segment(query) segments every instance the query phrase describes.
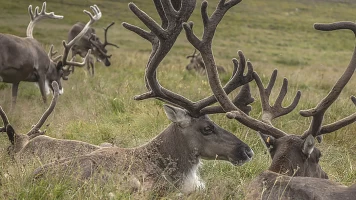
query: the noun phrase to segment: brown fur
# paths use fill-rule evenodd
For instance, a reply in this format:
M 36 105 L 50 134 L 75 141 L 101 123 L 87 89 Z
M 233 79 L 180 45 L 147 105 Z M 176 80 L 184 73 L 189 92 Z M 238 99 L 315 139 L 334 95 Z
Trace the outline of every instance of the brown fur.
M 251 155 L 245 155 L 252 153 L 249 147 L 238 139 L 234 135 L 219 127 L 206 116 L 202 116 L 198 118 L 193 118 L 187 115 L 183 116 L 183 110 L 176 108 L 174 113 L 178 115 L 173 117 L 182 117 L 182 121 L 173 123 L 154 139 L 145 145 L 135 148 L 118 148 L 118 147 L 99 149 L 87 155 L 80 156 L 75 158 L 69 158 L 58 161 L 40 168 L 35 171 L 35 177 L 37 178 L 44 174 L 54 174 L 65 175 L 61 172 L 65 172 L 67 176 L 79 178 L 81 180 L 93 177 L 106 177 L 109 172 L 111 178 L 113 174 L 119 174 L 119 177 L 128 176 L 130 180 L 138 180 L 140 183 L 133 186 L 132 190 L 161 190 L 172 185 L 188 193 L 204 185 L 198 179 L 191 185 L 184 180 L 190 177 L 190 173 L 196 175 L 196 170 L 199 164 L 201 158 L 208 159 L 228 160 L 234 164 L 239 165 L 249 160 Z M 206 135 L 200 131 L 206 127 L 214 127 L 214 133 Z
M 246 192 L 245 200 L 256 199 L 266 200 L 269 199 L 276 199 L 305 200 L 309 199 L 318 200 L 334 200 L 338 199 L 347 200 L 351 200 L 355 199 L 356 195 L 356 184 L 349 187 L 343 185 L 327 179 L 314 178 L 310 177 L 297 177 L 281 175 L 281 174 L 270 171 L 265 171 L 250 183 L 249 188 Z

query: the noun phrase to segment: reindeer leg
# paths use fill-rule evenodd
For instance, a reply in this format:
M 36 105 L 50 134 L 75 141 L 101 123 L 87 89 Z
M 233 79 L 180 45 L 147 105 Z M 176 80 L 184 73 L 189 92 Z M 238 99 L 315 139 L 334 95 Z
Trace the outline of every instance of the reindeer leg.
M 71 61 L 75 61 L 76 52 L 73 51 L 73 48 L 72 51 L 72 56 Z M 70 70 L 73 74 L 74 72 L 74 68 L 76 68 L 72 65 L 70 66 L 69 67 L 69 72 Z
M 94 66 L 95 67 L 94 59 L 91 59 L 90 62 L 87 63 L 90 63 L 92 71 L 92 76 L 94 76 L 95 70 Z
M 94 74 L 94 60 L 92 56 L 90 56 L 88 61 L 87 64 L 87 69 L 89 73 L 93 78 Z
M 19 82 L 17 83 L 13 83 L 12 86 L 12 103 L 11 107 L 13 108 L 15 106 L 17 98 L 17 94 L 18 90 Z
M 46 89 L 46 79 L 43 77 L 39 77 L 38 83 L 42 97 L 44 103 L 47 103 L 47 99 L 46 94 L 47 96 L 47 90 L 49 89 Z

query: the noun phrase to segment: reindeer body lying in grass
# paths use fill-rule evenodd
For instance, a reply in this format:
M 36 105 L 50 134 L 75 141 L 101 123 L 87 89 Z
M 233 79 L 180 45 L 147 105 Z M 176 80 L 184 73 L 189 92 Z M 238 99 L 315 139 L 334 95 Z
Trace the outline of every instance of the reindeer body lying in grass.
M 1 132 L 6 132 L 11 143 L 8 149 L 10 156 L 14 158 L 17 163 L 22 166 L 31 165 L 39 166 L 43 164 L 52 162 L 61 159 L 69 157 L 73 157 L 90 153 L 104 146 L 111 146 L 105 143 L 99 146 L 80 141 L 72 140 L 58 139 L 43 135 L 46 131 L 41 131 L 40 129 L 48 117 L 54 109 L 58 99 L 59 93 L 59 88 L 57 83 L 53 81 L 52 85 L 54 92 L 53 98 L 51 104 L 42 116 L 36 125 L 26 134 L 17 134 L 8 119 L 2 108 L 0 106 L 0 115 L 3 121 L 4 125 L 1 129 Z
M 298 91 L 292 103 L 287 107 L 282 107 L 282 102 L 287 92 L 288 80 L 284 79 L 283 85 L 274 105 L 270 106 L 269 98 L 276 79 L 277 71 L 275 70 L 267 87 L 264 87 L 257 73 L 253 72 L 253 76 L 259 88 L 263 111 L 261 120 L 254 119 L 243 112 L 230 100 L 220 82 L 217 67 L 215 63 L 211 48 L 212 38 L 208 35 L 213 35 L 216 29 L 216 23 L 227 10 L 229 5 L 235 4 L 240 1 L 230 1 L 226 3 L 222 0 L 218 7 L 217 11 L 209 18 L 207 14 L 207 1 L 203 2 L 202 7 L 202 15 L 204 23 L 204 29 L 203 40 L 199 40 L 193 33 L 193 23 L 184 24 L 184 28 L 188 39 L 196 49 L 200 51 L 205 64 L 210 86 L 217 100 L 227 113 L 227 117 L 231 119 L 235 119 L 244 125 L 258 132 L 269 150 L 272 159 L 272 163 L 268 170 L 259 175 L 246 189 L 247 192 L 246 199 L 318 199 L 322 200 L 345 199 L 355 199 L 356 195 L 356 184 L 349 187 L 336 183 L 330 180 L 319 164 L 321 153 L 314 145 L 315 137 L 320 141 L 321 135 L 333 132 L 356 121 L 356 113 L 338 121 L 327 125 L 322 125 L 325 112 L 337 98 L 354 73 L 356 68 L 356 47 L 353 56 L 348 67 L 329 93 L 315 108 L 308 110 L 300 111 L 300 114 L 305 117 L 313 117 L 310 126 L 302 135 L 290 135 L 277 128 L 272 125 L 272 120 L 278 117 L 289 113 L 296 107 L 302 94 Z M 356 34 L 356 24 L 352 22 L 340 22 L 332 24 L 316 24 L 315 28 L 319 30 L 323 30 L 327 31 L 339 29 L 350 29 Z M 356 106 L 356 98 L 351 96 L 352 101 Z M 239 61 L 244 64 L 244 59 L 241 60 L 242 53 Z M 237 60 L 233 60 L 235 64 Z
M 149 17 L 131 2 L 128 7 L 147 25 L 151 32 L 147 32 L 138 27 L 126 23 L 122 25 L 152 43 L 152 53 L 147 64 L 145 79 L 148 92 L 135 97 L 136 101 L 151 98 L 155 98 L 165 102 L 164 109 L 167 116 L 172 122 L 163 132 L 143 146 L 132 148 L 120 148 L 116 147 L 97 150 L 87 155 L 80 156 L 76 158 L 67 158 L 44 166 L 34 171 L 34 177 L 52 176 L 58 174 L 59 177 L 68 176 L 72 178 L 83 180 L 91 178 L 129 180 L 131 190 L 152 190 L 165 193 L 167 188 L 173 187 L 185 193 L 189 193 L 204 186 L 198 175 L 198 170 L 201 159 L 216 160 L 225 160 L 235 165 L 240 165 L 251 160 L 253 152 L 248 146 L 231 133 L 223 129 L 208 118 L 207 114 L 224 113 L 220 106 L 210 106 L 216 102 L 216 98 L 212 96 L 194 102 L 163 87 L 159 83 L 156 76 L 156 71 L 160 63 L 170 50 L 182 29 L 182 23 L 186 21 L 194 10 L 195 0 L 182 1 L 180 6 L 168 1 L 154 0 L 155 5 L 162 20 L 162 26 L 156 27 L 157 23 Z M 252 71 L 245 76 L 235 70 L 235 74 L 226 85 L 226 90 L 229 94 L 238 87 L 252 81 Z M 250 109 L 248 105 L 253 101 L 249 94 L 248 84 L 242 88 L 235 102 L 248 113 Z
M 311 199 L 324 200 L 345 199 L 350 200 L 356 198 L 356 184 L 349 187 L 328 179 L 328 177 L 319 164 L 319 160 L 321 156 L 320 150 L 315 147 L 315 137 L 320 143 L 322 134 L 331 133 L 356 121 L 356 113 L 330 124 L 322 125 L 325 112 L 338 97 L 343 89 L 349 81 L 354 73 L 356 68 L 356 47 L 355 49 L 352 58 L 347 68 L 328 94 L 315 108 L 307 110 L 300 111 L 300 114 L 305 117 L 313 117 L 310 126 L 301 136 L 284 134 L 277 133 L 276 129 L 270 133 L 264 134 L 265 130 L 260 129 L 260 135 L 268 148 L 272 159 L 272 163 L 269 169 L 261 174 L 249 184 L 247 191 L 246 199 Z M 282 109 L 281 104 L 278 109 L 274 108 L 268 106 L 269 96 L 275 80 L 275 75 L 266 89 L 264 89 L 261 81 L 257 74 L 253 74 L 259 89 L 262 102 L 264 121 L 272 126 L 272 119 L 286 114 L 293 110 L 297 104 L 297 100 L 289 111 L 280 112 Z M 342 29 L 348 29 L 356 33 L 356 24 L 352 22 L 338 22 L 330 24 L 315 24 L 314 28 L 318 30 L 327 31 Z M 282 96 L 286 94 L 286 84 L 281 92 Z M 353 95 L 351 99 L 354 105 L 356 105 L 356 99 Z M 279 98 L 278 104 L 280 104 L 283 98 Z

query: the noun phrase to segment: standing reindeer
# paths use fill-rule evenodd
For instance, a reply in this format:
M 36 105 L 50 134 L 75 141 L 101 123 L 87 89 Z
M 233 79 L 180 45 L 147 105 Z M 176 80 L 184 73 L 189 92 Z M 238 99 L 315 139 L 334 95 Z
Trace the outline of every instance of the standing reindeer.
M 21 166 L 37 164 L 37 166 L 44 163 L 49 163 L 63 158 L 84 155 L 102 147 L 99 146 L 79 141 L 71 140 L 57 139 L 49 137 L 44 135 L 46 131 L 41 131 L 40 129 L 46 120 L 53 111 L 58 100 L 59 92 L 59 87 L 56 81 L 52 82 L 52 87 L 54 90 L 53 94 L 53 98 L 49 107 L 42 116 L 36 125 L 34 125 L 30 131 L 26 134 L 20 134 L 16 133 L 14 129 L 10 123 L 5 113 L 0 106 L 0 115 L 3 121 L 4 126 L 0 128 L 0 132 L 6 132 L 11 143 L 8 149 L 10 155 L 15 159 L 16 163 L 20 164 Z
M 111 58 L 111 55 L 108 56 L 106 46 L 110 45 L 115 47 L 120 48 L 116 45 L 108 42 L 107 37 L 107 33 L 109 28 L 115 24 L 113 22 L 107 26 L 104 30 L 104 36 L 105 40 L 103 44 L 97 36 L 96 36 L 94 28 L 90 28 L 81 39 L 76 42 L 72 48 L 72 58 L 73 60 L 77 54 L 81 57 L 85 57 L 90 49 L 92 53 L 98 62 L 103 62 L 107 67 L 111 65 L 109 58 Z M 81 32 L 84 27 L 84 23 L 79 22 L 74 24 L 70 30 L 68 34 L 68 40 L 72 40 L 75 37 Z M 92 57 L 89 57 L 89 61 L 87 64 L 87 69 L 92 76 L 94 76 L 94 61 Z M 74 72 L 74 67 L 72 67 L 72 71 Z
M 5 34 L 0 34 L 0 80 L 7 83 L 12 83 L 12 105 L 15 105 L 17 96 L 18 86 L 21 81 L 34 82 L 38 83 L 41 93 L 43 101 L 46 103 L 47 99 L 46 96 L 49 92 L 49 88 L 51 88 L 51 82 L 55 81 L 59 84 L 60 94 L 62 94 L 63 90 L 61 82 L 61 78 L 66 79 L 66 75 L 63 68 L 66 65 L 73 65 L 80 66 L 84 65 L 87 58 L 81 63 L 67 61 L 68 52 L 75 42 L 80 39 L 92 23 L 93 23 L 100 18 L 101 14 L 99 9 L 95 6 L 91 7 L 95 13 L 100 14 L 95 16 L 95 20 L 93 17 L 88 11 L 83 11 L 90 16 L 91 20 L 83 32 L 67 44 L 68 43 L 63 42 L 64 48 L 65 48 L 62 60 L 55 62 L 51 59 L 52 48 L 48 55 L 43 47 L 37 40 L 33 38 L 32 32 L 34 27 L 37 22 L 43 19 L 61 19 L 63 16 L 54 15 L 54 12 L 48 13 L 46 11 L 46 2 L 44 2 L 40 13 L 38 7 L 35 8 L 35 12 L 32 11 L 32 5 L 30 5 L 28 9 L 31 19 L 27 29 L 27 37 L 24 38 L 13 35 Z
M 321 152 L 314 145 L 315 138 L 324 134 L 331 133 L 356 121 L 356 113 L 338 121 L 327 125 L 322 125 L 325 112 L 339 96 L 342 90 L 348 82 L 356 69 L 356 47 L 353 56 L 348 67 L 326 97 L 313 109 L 300 111 L 300 114 L 305 117 L 312 117 L 310 127 L 301 135 L 290 135 L 277 128 L 272 125 L 272 120 L 280 116 L 287 114 L 296 108 L 302 93 L 298 91 L 292 103 L 287 107 L 283 107 L 282 102 L 287 92 L 288 80 L 284 79 L 283 85 L 274 105 L 270 106 L 269 101 L 269 97 L 277 75 L 277 70 L 272 75 L 271 80 L 265 89 L 257 73 L 253 72 L 253 76 L 259 89 L 260 93 L 263 111 L 261 120 L 254 119 L 243 112 L 230 100 L 219 79 L 218 72 L 211 49 L 212 37 L 215 33 L 217 22 L 219 22 L 226 11 L 232 6 L 240 2 L 242 0 L 232 0 L 226 3 L 221 0 L 216 10 L 210 18 L 207 14 L 207 1 L 203 1 L 201 13 L 204 23 L 204 32 L 201 40 L 195 36 L 192 29 L 194 23 L 186 23 L 183 25 L 188 39 L 192 45 L 200 51 L 205 64 L 210 86 L 215 96 L 220 104 L 227 113 L 227 118 L 234 119 L 252 129 L 259 132 L 270 152 L 272 159 L 272 163 L 269 169 L 261 174 L 249 187 L 246 199 L 321 199 L 325 200 L 332 199 L 355 199 L 356 195 L 356 184 L 350 187 L 347 187 L 329 180 L 327 175 L 321 168 L 318 162 L 321 156 Z M 351 29 L 356 35 L 356 24 L 352 22 L 340 22 L 331 24 L 315 24 L 315 29 L 327 31 L 339 29 Z M 350 97 L 354 104 L 356 104 L 356 97 Z M 239 63 L 243 66 L 246 62 L 241 62 L 241 54 Z M 247 66 L 252 65 L 248 61 Z M 236 59 L 232 61 L 236 64 Z
M 190 61 L 190 63 L 186 66 L 186 70 L 190 71 L 193 70 L 202 75 L 205 75 L 206 73 L 205 66 L 204 62 L 200 53 L 196 54 L 196 48 L 193 54 L 186 57 L 187 58 L 191 58 Z M 219 73 L 226 73 L 226 70 L 221 66 L 217 66 L 217 69 Z
M 220 106 L 210 106 L 216 102 L 216 98 L 212 96 L 194 102 L 163 87 L 157 80 L 156 71 L 160 63 L 173 46 L 182 29 L 182 23 L 186 21 L 192 13 L 196 4 L 196 0 L 185 0 L 178 6 L 170 1 L 153 0 L 163 25 L 157 23 L 133 3 L 128 4 L 131 11 L 151 30 L 149 32 L 131 24 L 123 23 L 124 27 L 152 43 L 152 51 L 146 67 L 145 79 L 148 92 L 135 97 L 135 100 L 142 100 L 150 98 L 155 98 L 167 103 L 164 107 L 166 115 L 172 122 L 165 130 L 146 144 L 133 148 L 120 148 L 116 147 L 100 149 L 89 154 L 75 158 L 68 158 L 49 164 L 37 169 L 34 174 L 36 179 L 46 174 L 58 174 L 62 177 L 65 170 L 71 177 L 82 179 L 94 177 L 105 177 L 117 174 L 137 183 L 131 187 L 135 190 L 152 190 L 164 192 L 167 187 L 171 185 L 185 193 L 189 193 L 204 186 L 197 174 L 201 159 L 216 160 L 225 160 L 235 165 L 241 165 L 251 160 L 253 153 L 249 146 L 244 143 L 231 133 L 223 129 L 208 118 L 207 114 L 224 113 Z M 235 103 L 248 113 L 251 108 L 247 105 L 253 101 L 249 94 L 249 88 L 246 84 L 252 80 L 252 70 L 244 76 L 236 65 L 233 76 L 224 88 L 228 94 L 241 85 L 245 85 L 235 99 Z

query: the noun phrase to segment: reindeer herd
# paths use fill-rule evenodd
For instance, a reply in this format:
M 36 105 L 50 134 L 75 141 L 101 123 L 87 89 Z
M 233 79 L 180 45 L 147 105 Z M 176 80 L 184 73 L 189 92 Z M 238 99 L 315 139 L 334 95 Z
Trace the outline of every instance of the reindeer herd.
M 152 50 L 146 65 L 144 78 L 147 92 L 134 97 L 135 100 L 156 99 L 165 103 L 163 108 L 171 124 L 146 144 L 133 148 L 123 148 L 108 144 L 96 145 L 76 140 L 57 139 L 45 135 L 45 131 L 40 130 L 58 102 L 59 94 L 63 93 L 61 79 L 67 80 L 70 73 L 74 71 L 74 66 L 86 66 L 90 72 L 94 76 L 94 61 L 90 54 L 107 66 L 111 66 L 106 46 L 119 47 L 109 42 L 107 38 L 108 29 L 115 23 L 106 26 L 104 44 L 100 41 L 91 25 L 100 19 L 102 14 L 98 6 L 91 6 L 92 12 L 84 11 L 90 18 L 86 24 L 78 23 L 71 28 L 68 35 L 68 42 L 63 41 L 64 50 L 63 55 L 55 58 L 52 45 L 48 54 L 32 34 L 34 26 L 41 19 L 61 19 L 61 16 L 46 12 L 46 2 L 40 12 L 38 7 L 33 11 L 29 5 L 30 22 L 25 38 L 7 34 L 1 34 L 0 41 L 0 75 L 1 81 L 12 84 L 12 105 L 15 105 L 18 87 L 21 81 L 36 82 L 40 89 L 44 103 L 50 88 L 54 94 L 50 105 L 36 125 L 26 134 L 16 133 L 4 111 L 0 106 L 0 115 L 4 124 L 0 131 L 7 134 L 9 141 L 8 154 L 22 167 L 34 164 L 36 168 L 32 175 L 32 181 L 57 176 L 75 180 L 125 181 L 131 192 L 154 191 L 162 195 L 172 186 L 185 194 L 189 194 L 196 190 L 204 189 L 205 185 L 199 175 L 201 159 L 227 161 L 234 165 L 239 166 L 253 159 L 254 153 L 252 149 L 232 133 L 222 128 L 210 119 L 208 115 L 218 113 L 225 113 L 227 117 L 257 132 L 272 159 L 270 167 L 253 180 L 246 188 L 246 199 L 356 199 L 356 184 L 348 187 L 329 180 L 327 174 L 318 163 L 322 153 L 315 145 L 315 138 L 321 143 L 323 134 L 332 133 L 356 121 L 356 113 L 329 124 L 324 124 L 324 116 L 327 110 L 337 99 L 356 69 L 356 48 L 347 68 L 328 93 L 314 108 L 300 111 L 302 117 L 311 117 L 309 128 L 302 133 L 290 134 L 273 126 L 273 119 L 286 115 L 296 108 L 301 97 L 301 91 L 297 92 L 291 104 L 286 107 L 282 106 L 288 87 L 288 80 L 284 78 L 282 87 L 274 104 L 270 105 L 270 96 L 277 77 L 277 69 L 273 72 L 266 88 L 251 63 L 246 60 L 242 50 L 238 52 L 238 59 L 233 59 L 234 68 L 230 80 L 223 86 L 219 78 L 219 73 L 227 73 L 224 68 L 216 65 L 212 49 L 212 42 L 218 25 L 230 8 L 240 3 L 242 0 L 220 0 L 213 13 L 209 16 L 207 12 L 209 2 L 205 1 L 201 4 L 201 13 L 204 29 L 203 34 L 200 38 L 194 33 L 193 22 L 187 22 L 196 7 L 196 0 L 167 1 L 153 0 L 161 23 L 157 22 L 133 3 L 129 3 L 129 9 L 149 30 L 124 22 L 123 27 L 152 43 Z M 157 78 L 157 69 L 176 42 L 183 29 L 188 40 L 195 50 L 186 69 L 194 69 L 200 74 L 206 75 L 212 92 L 210 96 L 194 101 L 162 86 Z M 262 113 L 261 119 L 250 117 L 252 99 L 249 84 L 255 82 L 260 94 Z M 315 24 L 314 28 L 321 31 L 332 31 L 342 29 L 351 30 L 356 35 L 356 24 L 352 22 L 337 22 L 329 24 Z M 229 94 L 242 87 L 234 99 L 230 99 Z M 74 61 L 76 54 L 84 59 L 81 63 Z M 73 57 L 68 62 L 68 54 L 71 49 Z M 356 97 L 352 96 L 351 100 L 356 106 Z

